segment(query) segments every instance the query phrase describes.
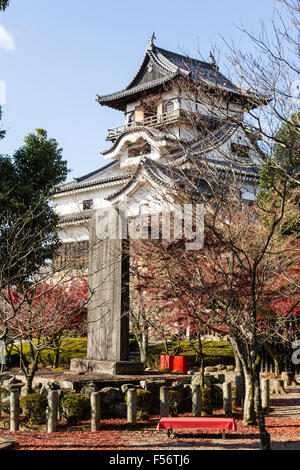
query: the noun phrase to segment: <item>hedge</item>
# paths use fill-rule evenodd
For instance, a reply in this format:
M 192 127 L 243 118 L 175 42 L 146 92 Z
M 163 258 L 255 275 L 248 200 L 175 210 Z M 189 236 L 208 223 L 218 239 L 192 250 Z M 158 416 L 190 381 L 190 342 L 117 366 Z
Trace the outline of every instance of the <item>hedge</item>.
M 59 365 L 68 367 L 71 359 L 76 357 L 81 358 L 86 357 L 87 351 L 87 338 L 64 338 L 60 352 L 60 361 Z M 55 356 L 55 352 L 49 348 L 41 351 L 39 361 L 39 365 L 49 366 L 53 365 Z M 19 365 L 19 355 L 16 349 L 13 349 L 10 356 L 9 365 L 14 367 Z M 23 355 L 26 360 L 30 363 L 30 357 L 29 346 L 25 343 L 23 346 Z
M 62 367 L 69 367 L 71 358 L 85 358 L 87 354 L 87 337 L 74 337 L 76 338 L 68 337 L 63 338 L 62 346 L 60 351 L 59 366 Z M 39 364 L 43 366 L 52 366 L 54 362 L 55 354 L 53 350 L 49 348 L 42 351 L 40 354 Z M 9 364 L 12 367 L 19 367 L 19 355 L 16 349 L 13 349 L 10 357 Z M 23 346 L 23 355 L 27 362 L 31 362 L 30 361 L 29 345 L 25 343 Z M 130 350 L 135 350 L 137 343 L 135 339 L 131 338 L 129 339 Z
M 233 347 L 226 341 L 203 341 L 202 344 L 205 366 L 214 366 L 220 364 L 229 365 L 233 365 L 235 364 Z M 160 355 L 165 353 L 164 344 L 159 344 L 150 350 L 147 361 L 147 366 L 156 369 L 160 369 Z M 193 342 L 197 349 L 197 341 L 192 342 L 186 341 L 182 341 L 179 343 L 180 349 L 180 355 L 185 355 L 189 356 L 189 364 L 191 367 L 196 366 L 196 359 L 197 357 L 194 349 L 191 344 Z M 173 341 L 168 344 L 169 354 L 172 355 L 178 349 L 178 341 Z
M 67 424 L 73 426 L 80 424 L 81 420 L 90 418 L 90 402 L 89 398 L 82 394 L 68 394 L 63 397 L 61 401 L 61 405 L 63 416 L 67 421 Z
M 203 351 L 206 366 L 213 366 L 218 364 L 231 365 L 235 365 L 233 349 L 231 345 L 226 341 L 203 341 Z M 71 358 L 85 358 L 87 353 L 87 338 L 64 338 L 62 348 L 60 352 L 60 356 L 59 367 L 69 367 Z M 146 364 L 149 368 L 160 369 L 160 355 L 165 353 L 163 344 L 159 344 L 150 350 Z M 180 354 L 189 355 L 189 363 L 191 367 L 196 366 L 196 354 L 189 341 L 183 341 L 179 343 L 181 350 Z M 50 349 L 46 349 L 41 352 L 39 364 L 43 366 L 52 366 L 54 362 L 54 352 Z M 13 367 L 17 367 L 19 363 L 18 353 L 13 350 L 11 356 L 9 364 Z M 170 354 L 174 353 L 178 347 L 178 341 L 173 341 L 168 344 Z M 28 344 L 23 344 L 23 354 L 28 362 L 30 359 Z M 129 342 L 131 351 L 136 347 L 136 339 L 130 338 Z M 195 345 L 197 348 L 197 341 Z

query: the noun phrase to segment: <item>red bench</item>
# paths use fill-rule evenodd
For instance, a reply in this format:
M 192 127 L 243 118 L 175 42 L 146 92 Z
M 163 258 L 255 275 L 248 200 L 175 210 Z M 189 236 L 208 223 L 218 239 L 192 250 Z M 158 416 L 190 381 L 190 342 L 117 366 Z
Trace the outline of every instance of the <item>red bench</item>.
M 168 437 L 172 434 L 174 429 L 217 429 L 222 431 L 222 437 L 224 440 L 226 436 L 225 434 L 226 430 L 236 431 L 237 427 L 235 422 L 233 418 L 210 418 L 202 417 L 204 418 L 196 417 L 167 417 L 165 418 L 161 418 L 157 426 L 157 431 L 164 429 L 168 430 Z

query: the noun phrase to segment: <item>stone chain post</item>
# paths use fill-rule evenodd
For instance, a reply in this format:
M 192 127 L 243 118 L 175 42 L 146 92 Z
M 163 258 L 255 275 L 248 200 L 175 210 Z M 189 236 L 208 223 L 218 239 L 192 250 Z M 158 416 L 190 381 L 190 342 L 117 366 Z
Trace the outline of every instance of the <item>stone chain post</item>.
M 137 400 L 136 389 L 129 389 L 127 393 L 127 422 L 130 424 L 134 425 L 136 424 L 137 404 Z
M 231 382 L 224 382 L 223 385 L 223 405 L 224 413 L 226 417 L 232 417 L 232 393 Z
M 91 432 L 95 432 L 99 430 L 100 428 L 100 411 L 101 407 L 100 402 L 100 393 L 98 392 L 92 392 L 90 397 L 91 407 Z
M 200 385 L 192 385 L 192 415 L 195 417 L 200 417 L 201 415 L 201 390 Z
M 10 392 L 10 431 L 14 432 L 19 430 L 19 390 L 17 389 L 11 389 Z
M 167 386 L 162 386 L 164 387 L 160 387 L 160 417 L 168 417 L 169 415 L 169 390 Z
M 50 390 L 48 394 L 48 417 L 47 428 L 47 432 L 50 433 L 56 432 L 57 425 L 58 409 L 58 391 L 56 390 Z

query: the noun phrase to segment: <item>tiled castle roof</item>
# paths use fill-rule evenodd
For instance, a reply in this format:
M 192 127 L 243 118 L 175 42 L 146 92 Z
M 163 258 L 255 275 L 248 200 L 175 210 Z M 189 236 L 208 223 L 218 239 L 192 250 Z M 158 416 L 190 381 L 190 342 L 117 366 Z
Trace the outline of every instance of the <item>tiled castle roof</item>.
M 220 90 L 236 98 L 242 98 L 251 103 L 254 107 L 257 99 L 246 90 L 234 84 L 221 73 L 215 63 L 209 63 L 160 48 L 154 45 L 152 40 L 147 48 L 140 68 L 126 88 L 117 92 L 101 96 L 98 95 L 97 100 L 100 104 L 124 111 L 127 103 L 142 92 L 149 90 L 153 91 L 177 77 L 184 77 L 206 86 L 206 87 Z

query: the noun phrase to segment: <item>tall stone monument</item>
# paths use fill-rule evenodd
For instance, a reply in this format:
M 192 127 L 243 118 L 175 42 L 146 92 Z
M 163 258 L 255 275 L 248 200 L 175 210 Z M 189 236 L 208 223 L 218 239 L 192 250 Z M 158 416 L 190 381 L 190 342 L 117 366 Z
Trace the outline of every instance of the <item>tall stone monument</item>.
M 89 280 L 89 286 L 92 294 L 88 310 L 88 328 L 87 359 L 71 359 L 71 370 L 82 370 L 99 372 L 115 375 L 142 373 L 144 369 L 144 363 L 129 361 L 129 319 L 128 315 L 129 307 L 129 249 L 128 242 L 119 236 L 120 220 L 115 211 L 102 209 L 104 211 L 98 211 L 93 215 L 90 225 Z

